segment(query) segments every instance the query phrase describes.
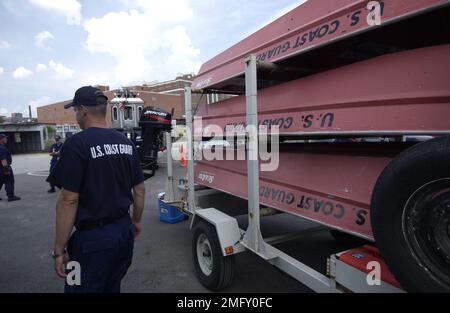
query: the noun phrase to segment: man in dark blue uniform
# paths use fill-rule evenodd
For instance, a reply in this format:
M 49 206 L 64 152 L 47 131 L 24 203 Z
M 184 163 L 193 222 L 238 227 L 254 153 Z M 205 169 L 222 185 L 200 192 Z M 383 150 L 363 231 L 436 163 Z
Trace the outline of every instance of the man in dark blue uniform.
M 56 235 L 53 254 L 55 261 L 55 272 L 62 278 L 67 277 L 63 265 L 76 260 L 81 268 L 81 285 L 72 285 L 66 280 L 65 293 L 101 292 L 110 293 L 120 293 L 120 284 L 132 261 L 134 241 L 140 234 L 145 193 L 144 178 L 136 148 L 127 138 L 115 130 L 108 128 L 106 120 L 107 98 L 99 89 L 90 86 L 81 88 L 76 92 L 72 103 L 68 104 L 65 108 L 73 107 L 78 123 L 83 131 L 66 140 L 60 152 L 60 158 L 47 181 L 62 189 L 56 207 Z M 133 203 L 132 218 L 129 210 Z M 74 225 L 77 230 L 71 235 Z
M 0 134 L 0 160 L 1 164 L 0 175 L 0 191 L 4 184 L 8 199 L 8 202 L 17 201 L 21 199 L 15 195 L 14 190 L 14 186 L 15 182 L 14 178 L 14 174 L 11 166 L 12 162 L 12 158 L 10 153 L 6 147 L 7 142 L 9 138 L 4 134 Z
M 52 172 L 56 164 L 59 159 L 61 147 L 62 147 L 61 138 L 58 134 L 55 137 L 55 142 L 49 149 L 49 153 L 52 158 L 51 157 L 50 166 L 50 173 Z M 50 188 L 47 193 L 54 193 L 56 192 L 55 187 L 56 186 L 51 183 L 50 184 Z

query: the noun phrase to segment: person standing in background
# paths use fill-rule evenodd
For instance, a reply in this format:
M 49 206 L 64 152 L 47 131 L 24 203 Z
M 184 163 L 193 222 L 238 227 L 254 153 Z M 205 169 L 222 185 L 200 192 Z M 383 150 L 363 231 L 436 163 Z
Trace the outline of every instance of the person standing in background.
M 8 137 L 4 134 L 0 134 L 0 160 L 1 164 L 0 177 L 0 191 L 4 184 L 8 199 L 8 202 L 17 201 L 22 199 L 16 196 L 14 192 L 14 186 L 15 182 L 14 178 L 14 174 L 11 166 L 12 162 L 12 158 L 10 153 L 6 147 L 8 141 Z
M 60 151 L 63 144 L 61 142 L 61 138 L 59 135 L 55 135 L 55 142 L 49 149 L 49 153 L 52 158 L 51 157 L 50 166 L 50 173 L 52 172 L 55 166 L 59 159 L 60 155 Z M 56 192 L 54 184 L 50 183 L 50 188 L 47 193 L 54 193 Z

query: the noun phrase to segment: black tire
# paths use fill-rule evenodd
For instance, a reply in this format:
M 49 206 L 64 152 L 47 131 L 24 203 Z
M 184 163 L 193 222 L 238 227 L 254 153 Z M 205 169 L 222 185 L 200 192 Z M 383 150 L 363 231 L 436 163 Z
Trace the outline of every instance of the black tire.
M 340 244 L 346 246 L 358 247 L 363 245 L 370 244 L 370 241 L 349 234 L 335 229 L 331 229 L 333 230 L 330 230 L 330 233 L 335 240 Z
M 371 222 L 376 242 L 386 263 L 404 289 L 409 292 L 450 292 L 450 137 L 443 137 L 418 144 L 400 154 L 383 172 L 377 182 L 373 192 L 371 208 Z
M 193 238 L 192 249 L 194 260 L 196 275 L 203 286 L 213 291 L 218 291 L 227 288 L 232 284 L 234 277 L 234 268 L 235 260 L 234 255 L 224 257 L 221 251 L 221 247 L 219 241 L 215 228 L 211 224 L 201 220 L 195 227 L 193 233 Z M 198 242 L 205 238 L 208 240 L 210 251 L 212 258 L 210 273 L 202 269 L 201 261 L 198 256 Z

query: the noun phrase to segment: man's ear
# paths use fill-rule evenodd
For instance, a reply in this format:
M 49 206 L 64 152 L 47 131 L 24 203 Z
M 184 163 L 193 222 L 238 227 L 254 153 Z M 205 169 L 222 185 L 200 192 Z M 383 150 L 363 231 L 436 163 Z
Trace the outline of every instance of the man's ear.
M 81 104 L 80 109 L 81 113 L 83 117 L 86 117 L 88 112 L 88 111 L 87 107 L 86 107 L 82 105 Z

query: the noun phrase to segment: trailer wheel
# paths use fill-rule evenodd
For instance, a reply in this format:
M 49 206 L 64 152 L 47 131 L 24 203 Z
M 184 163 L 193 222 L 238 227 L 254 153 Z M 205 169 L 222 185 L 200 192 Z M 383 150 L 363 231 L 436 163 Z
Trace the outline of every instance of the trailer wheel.
M 192 247 L 196 274 L 200 282 L 207 288 L 214 291 L 224 289 L 231 285 L 234 277 L 234 255 L 230 256 L 224 257 L 221 251 L 221 247 L 219 241 L 215 228 L 210 224 L 204 221 L 200 221 L 196 226 L 193 233 L 193 243 Z
M 389 165 L 380 176 L 373 192 L 371 214 L 371 219 L 375 240 L 385 261 L 404 289 L 411 292 L 450 292 L 450 137 L 443 137 L 416 145 L 404 152 Z

